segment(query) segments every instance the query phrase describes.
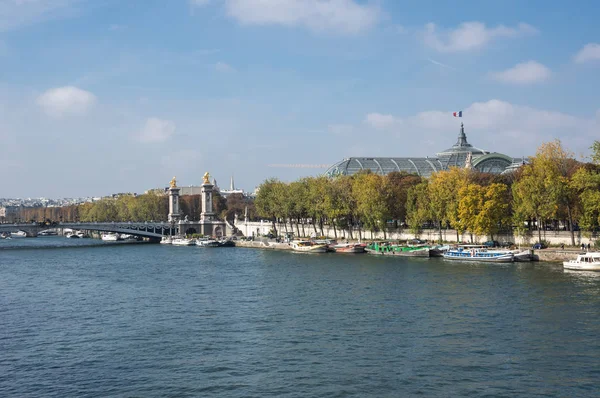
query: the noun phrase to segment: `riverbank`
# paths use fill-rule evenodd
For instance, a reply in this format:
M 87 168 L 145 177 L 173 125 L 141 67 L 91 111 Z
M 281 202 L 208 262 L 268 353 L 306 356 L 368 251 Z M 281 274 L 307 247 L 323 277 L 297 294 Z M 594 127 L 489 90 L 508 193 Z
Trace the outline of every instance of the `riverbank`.
M 546 249 L 541 249 L 533 250 L 534 261 L 559 263 L 577 258 L 578 254 L 582 253 L 581 249 L 575 248 L 568 248 L 564 249 L 556 248 L 548 248 Z M 236 242 L 236 246 L 239 247 L 251 248 L 267 250 L 282 250 L 291 251 L 292 247 L 287 243 L 282 243 L 268 240 L 256 241 L 246 241 L 240 240 Z

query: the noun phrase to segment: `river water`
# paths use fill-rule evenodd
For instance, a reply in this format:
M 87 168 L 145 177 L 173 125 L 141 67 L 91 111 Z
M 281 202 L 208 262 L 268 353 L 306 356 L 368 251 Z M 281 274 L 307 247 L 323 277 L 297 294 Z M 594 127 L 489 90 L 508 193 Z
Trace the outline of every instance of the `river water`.
M 394 397 L 415 396 L 438 397 L 472 396 L 509 397 L 600 397 L 600 273 L 566 273 L 561 266 L 541 263 L 501 265 L 451 263 L 436 259 L 426 260 L 372 257 L 368 255 L 302 254 L 235 248 L 206 248 L 140 244 L 111 244 L 98 241 L 49 237 L 0 241 L 0 397 Z

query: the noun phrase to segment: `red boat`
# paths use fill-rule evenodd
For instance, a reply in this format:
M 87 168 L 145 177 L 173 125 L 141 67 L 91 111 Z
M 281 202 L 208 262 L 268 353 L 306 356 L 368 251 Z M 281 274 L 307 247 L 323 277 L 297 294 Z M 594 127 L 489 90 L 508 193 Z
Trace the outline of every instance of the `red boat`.
M 341 244 L 329 245 L 330 249 L 332 249 L 337 253 L 365 253 L 365 249 L 366 245 L 365 244 L 355 243 L 339 243 Z

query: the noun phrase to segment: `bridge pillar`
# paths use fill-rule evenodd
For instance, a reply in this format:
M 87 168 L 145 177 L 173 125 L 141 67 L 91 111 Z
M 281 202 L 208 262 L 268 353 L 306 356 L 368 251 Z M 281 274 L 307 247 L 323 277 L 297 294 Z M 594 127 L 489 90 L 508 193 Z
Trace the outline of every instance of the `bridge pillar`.
M 179 196 L 180 188 L 176 186 L 176 180 L 174 176 L 170 183 L 169 194 L 169 208 L 168 221 L 174 224 L 178 223 L 181 217 L 179 200 Z
M 200 233 L 206 236 L 225 236 L 226 232 L 225 223 L 217 219 L 216 215 L 213 211 L 213 206 L 212 197 L 214 185 L 210 183 L 210 176 L 208 172 L 206 172 L 203 177 L 203 184 L 201 187 L 202 209 L 200 216 Z

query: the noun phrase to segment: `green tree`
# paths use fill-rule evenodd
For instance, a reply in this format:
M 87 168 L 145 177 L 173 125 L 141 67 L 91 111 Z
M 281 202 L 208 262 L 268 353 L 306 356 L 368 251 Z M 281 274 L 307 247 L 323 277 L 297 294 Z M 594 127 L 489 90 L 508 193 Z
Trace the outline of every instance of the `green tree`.
M 406 205 L 407 221 L 410 231 L 418 237 L 421 233 L 423 224 L 431 219 L 431 209 L 429 197 L 428 181 L 426 180 L 408 189 Z

